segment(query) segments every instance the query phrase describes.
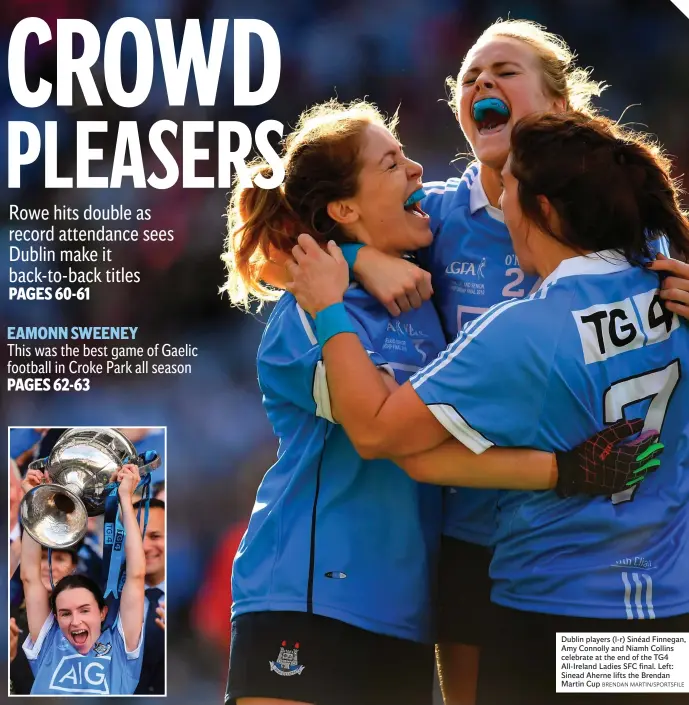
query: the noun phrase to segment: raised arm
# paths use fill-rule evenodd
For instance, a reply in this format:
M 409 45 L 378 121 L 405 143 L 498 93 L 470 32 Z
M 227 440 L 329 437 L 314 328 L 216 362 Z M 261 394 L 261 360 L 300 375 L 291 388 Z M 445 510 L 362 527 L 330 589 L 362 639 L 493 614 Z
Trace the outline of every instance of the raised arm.
M 43 583 L 41 576 L 41 569 L 42 547 L 25 530 L 21 540 L 21 557 L 20 574 L 23 586 L 29 630 L 32 641 L 36 643 L 42 627 L 50 613 L 49 593 Z M 44 478 L 42 473 L 38 470 L 29 470 L 22 484 L 22 488 L 25 493 L 42 484 Z
M 19 517 L 19 510 L 23 494 L 21 483 L 21 478 L 17 467 L 15 461 L 11 459 L 10 462 L 9 475 L 10 483 L 9 487 L 10 507 L 9 519 L 10 539 L 11 539 L 10 550 L 9 576 L 13 576 L 20 562 L 21 553 L 21 549 Z
M 122 522 L 126 532 L 125 543 L 126 577 L 120 600 L 119 616 L 123 630 L 126 650 L 131 652 L 136 649 L 140 639 L 144 618 L 145 588 L 145 559 L 141 531 L 136 519 L 136 512 L 133 507 L 132 497 L 140 478 L 138 468 L 132 464 L 123 466 L 116 476 L 120 483 L 118 491 Z

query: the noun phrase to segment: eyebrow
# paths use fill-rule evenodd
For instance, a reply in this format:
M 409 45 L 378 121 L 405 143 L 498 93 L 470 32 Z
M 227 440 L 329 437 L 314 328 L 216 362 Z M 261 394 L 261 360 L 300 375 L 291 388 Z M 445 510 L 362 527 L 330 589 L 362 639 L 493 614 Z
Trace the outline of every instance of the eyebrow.
M 399 150 L 399 147 L 396 151 L 392 149 L 387 151 L 381 158 L 378 163 L 378 164 L 382 164 L 382 163 L 386 158 L 391 157 L 396 157 Z
M 521 69 L 523 68 L 521 64 L 515 61 L 499 61 L 493 63 L 490 68 L 497 70 L 509 65 L 514 66 Z M 470 68 L 464 73 L 463 78 L 468 74 L 474 73 L 480 71 L 479 67 L 474 66 Z

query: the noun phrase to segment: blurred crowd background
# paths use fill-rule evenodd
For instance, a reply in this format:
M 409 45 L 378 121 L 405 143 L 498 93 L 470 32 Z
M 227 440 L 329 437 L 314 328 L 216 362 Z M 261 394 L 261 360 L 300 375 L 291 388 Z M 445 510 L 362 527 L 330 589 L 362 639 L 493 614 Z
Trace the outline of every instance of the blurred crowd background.
M 43 190 L 43 161 L 22 172 L 22 190 L 1 192 L 0 225 L 7 240 L 8 203 L 29 207 L 119 205 L 152 209 L 151 228 L 174 229 L 173 243 L 115 246 L 113 264 L 142 272 L 141 284 L 92 287 L 90 302 L 3 302 L 4 325 L 138 325 L 137 344 L 189 343 L 200 348 L 191 375 L 93 378 L 89 393 L 4 394 L 2 413 L 12 425 L 49 426 L 84 425 L 167 426 L 168 588 L 169 702 L 218 703 L 223 694 L 229 639 L 229 580 L 232 557 L 248 519 L 256 487 L 275 456 L 276 445 L 262 408 L 254 367 L 256 349 L 269 309 L 254 317 L 232 309 L 217 293 L 225 275 L 219 257 L 224 239 L 226 190 L 134 189 L 127 185 L 119 190 Z M 407 153 L 424 164 L 426 180 L 444 179 L 461 172 L 464 163 L 453 159 L 468 149 L 446 102 L 445 77 L 457 72 L 464 54 L 484 28 L 500 17 L 525 18 L 543 23 L 577 50 L 580 65 L 594 67 L 593 77 L 610 85 L 597 104 L 609 115 L 653 132 L 676 158 L 675 175 L 682 176 L 689 166 L 689 22 L 669 0 L 375 0 L 342 0 L 328 4 L 314 0 L 192 0 L 111 0 L 99 4 L 85 0 L 3 0 L 0 41 L 6 54 L 11 29 L 23 16 L 41 16 L 54 27 L 57 18 L 84 17 L 98 26 L 103 42 L 107 28 L 119 17 L 136 16 L 148 24 L 155 42 L 154 18 L 172 18 L 178 37 L 186 18 L 199 18 L 207 38 L 214 18 L 259 18 L 271 24 L 281 41 L 282 71 L 278 92 L 267 105 L 236 109 L 232 103 L 232 41 L 230 29 L 215 108 L 199 108 L 191 82 L 185 107 L 170 109 L 159 70 L 149 99 L 139 108 L 124 111 L 105 99 L 103 107 L 58 108 L 52 103 L 30 111 L 16 104 L 6 89 L 0 99 L 3 120 L 58 121 L 60 175 L 74 175 L 74 121 L 110 120 L 103 169 L 93 173 L 108 175 L 118 120 L 136 120 L 145 146 L 149 125 L 157 120 L 240 120 L 252 129 L 265 118 L 293 125 L 303 108 L 337 95 L 342 101 L 367 96 L 389 113 L 399 108 L 401 137 Z M 31 45 L 27 63 L 30 80 L 54 79 L 57 70 L 53 43 Z M 216 136 L 211 133 L 197 145 L 211 149 L 208 174 L 215 174 Z M 252 69 L 252 86 L 257 86 L 263 71 L 259 51 Z M 124 45 L 126 70 L 133 71 L 133 43 Z M 3 135 L 2 178 L 6 184 L 6 139 Z M 0 281 L 7 286 L 8 266 L 1 267 Z M 69 227 L 95 227 L 73 221 Z

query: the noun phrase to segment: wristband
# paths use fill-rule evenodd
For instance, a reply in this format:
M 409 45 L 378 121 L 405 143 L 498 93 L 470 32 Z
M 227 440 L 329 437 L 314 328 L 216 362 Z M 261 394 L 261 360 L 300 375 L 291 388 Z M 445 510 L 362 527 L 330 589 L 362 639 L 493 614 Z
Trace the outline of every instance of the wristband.
M 350 282 L 354 280 L 353 271 L 356 259 L 360 249 L 365 246 L 364 244 L 358 243 L 346 243 L 340 246 L 345 260 L 348 265 L 350 276 Z
M 337 303 L 328 307 L 317 313 L 315 319 L 317 341 L 322 348 L 330 338 L 341 333 L 356 333 L 345 307 L 344 303 Z

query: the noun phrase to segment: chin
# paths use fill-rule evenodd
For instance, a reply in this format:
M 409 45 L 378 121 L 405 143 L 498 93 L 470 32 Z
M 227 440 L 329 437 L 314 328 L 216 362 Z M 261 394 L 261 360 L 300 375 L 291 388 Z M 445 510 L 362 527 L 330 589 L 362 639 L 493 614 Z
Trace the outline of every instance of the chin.
M 420 249 L 431 245 L 433 241 L 433 234 L 429 228 L 427 232 L 423 237 L 417 238 L 416 249 Z
M 486 137 L 478 136 L 476 140 L 472 145 L 472 151 L 480 163 L 489 168 L 502 171 L 509 155 L 510 147 L 510 133 L 503 132 L 493 137 Z
M 433 235 L 429 227 L 424 230 L 416 230 L 413 232 L 409 232 L 404 242 L 398 250 L 398 251 L 403 253 L 408 252 L 415 252 L 415 251 L 429 246 L 433 240 Z
M 146 567 L 146 574 L 151 576 L 154 575 L 163 569 L 164 565 L 164 560 L 160 559 L 156 559 L 150 562 Z

